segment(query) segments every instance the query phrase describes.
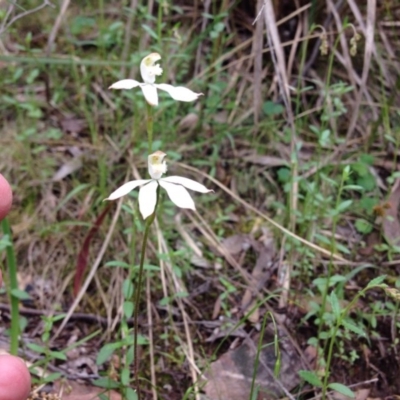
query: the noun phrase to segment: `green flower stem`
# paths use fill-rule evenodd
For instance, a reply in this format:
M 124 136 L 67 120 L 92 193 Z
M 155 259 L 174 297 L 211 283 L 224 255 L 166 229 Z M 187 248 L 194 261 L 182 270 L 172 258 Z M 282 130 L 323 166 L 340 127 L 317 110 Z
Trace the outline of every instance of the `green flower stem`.
M 152 106 L 146 102 L 147 110 L 147 124 L 148 144 L 148 151 L 150 155 L 152 153 L 153 133 L 153 126 L 154 122 L 153 115 L 153 106 Z
M 333 274 L 333 256 L 336 252 L 336 243 L 335 236 L 337 227 L 340 217 L 340 213 L 336 212 L 333 218 L 332 223 L 331 256 L 328 266 L 328 271 L 325 284 L 319 316 L 318 339 L 320 340 L 324 320 L 323 316 L 326 309 L 330 280 Z M 325 366 L 326 370 L 323 382 L 322 394 L 321 398 L 325 400 L 328 387 L 328 382 L 330 375 L 330 367 L 333 355 L 333 346 L 340 324 L 339 322 L 334 329 L 328 347 L 328 352 Z M 336 200 L 335 210 L 338 210 L 340 204 L 345 183 L 349 176 L 348 167 L 345 167 L 343 173 Z M 326 350 L 327 342 L 325 343 L 324 350 Z
M 14 249 L 12 242 L 12 236 L 10 227 L 7 217 L 2 222 L 2 227 L 4 234 L 8 236 L 11 243 L 11 245 L 6 248 L 6 253 L 9 277 L 9 283 L 7 291 L 10 299 L 11 307 L 11 312 L 10 353 L 17 356 L 18 350 L 19 324 L 19 301 L 17 297 L 12 294 L 13 290 L 18 290 L 17 273 L 17 267 L 15 254 Z
M 156 205 L 153 214 L 148 217 L 145 222 L 145 227 L 141 250 L 140 259 L 139 270 L 137 280 L 137 284 L 135 288 L 134 299 L 134 369 L 136 385 L 136 389 L 138 398 L 140 400 L 140 393 L 139 386 L 140 388 L 139 377 L 139 368 L 138 347 L 137 343 L 138 335 L 138 319 L 140 296 L 143 278 L 144 261 L 145 259 L 147 243 L 150 228 L 155 219 L 157 208 L 159 201 L 159 186 L 157 189 L 157 196 Z

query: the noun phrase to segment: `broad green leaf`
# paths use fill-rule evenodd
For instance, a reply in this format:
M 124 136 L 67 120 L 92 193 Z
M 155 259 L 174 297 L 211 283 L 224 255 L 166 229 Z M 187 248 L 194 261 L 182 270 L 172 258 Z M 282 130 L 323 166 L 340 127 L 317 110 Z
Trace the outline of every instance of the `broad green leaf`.
M 339 318 L 341 313 L 339 301 L 335 292 L 336 291 L 332 291 L 329 297 L 329 301 L 331 305 L 333 313 L 337 319 L 338 318 Z
M 363 330 L 363 329 L 349 321 L 350 320 L 343 320 L 342 323 L 344 327 L 359 335 L 359 336 L 366 337 L 366 333 Z
M 355 221 L 355 227 L 357 230 L 359 232 L 363 234 L 367 234 L 371 232 L 373 228 L 373 225 L 365 219 L 359 218 Z
M 122 385 L 124 386 L 128 386 L 129 385 L 130 377 L 130 372 L 129 368 L 124 367 L 121 372 L 120 380 Z
M 61 360 L 66 361 L 67 359 L 66 355 L 63 353 L 59 351 L 50 351 L 49 354 L 50 354 L 52 358 Z
M 131 318 L 133 314 L 134 310 L 134 303 L 130 301 L 125 301 L 123 304 L 123 310 L 126 318 Z
M 138 400 L 138 397 L 137 392 L 135 392 L 132 388 L 128 387 L 127 389 L 126 387 L 126 393 L 125 391 L 126 399 L 129 400 Z
M 382 275 L 382 276 L 377 277 L 372 280 L 368 283 L 367 288 L 371 288 L 379 285 L 386 279 L 386 275 Z
M 322 388 L 323 385 L 322 382 L 315 372 L 311 371 L 304 370 L 300 370 L 299 372 L 299 376 L 305 381 L 313 386 L 317 387 Z
M 338 205 L 337 210 L 339 212 L 341 212 L 345 210 L 350 207 L 353 202 L 353 200 L 346 200 L 342 202 Z
M 149 26 L 145 24 L 142 24 L 142 26 L 143 30 L 147 32 L 154 40 L 158 40 L 158 37 L 155 31 Z
M 119 383 L 118 383 L 107 377 L 103 377 L 93 381 L 92 382 L 95 386 L 104 388 L 109 389 L 115 389 L 119 387 Z
M 124 344 L 125 343 L 118 342 L 116 343 L 109 343 L 103 346 L 100 350 L 98 354 L 96 359 L 96 363 L 97 365 L 101 365 L 104 363 L 111 357 L 115 350 L 123 346 Z
M 339 383 L 332 383 L 328 385 L 329 388 L 338 392 L 346 396 L 353 398 L 355 398 L 355 394 L 354 393 L 351 389 L 344 385 Z
M 133 285 L 131 281 L 129 279 L 125 279 L 123 282 L 123 290 L 124 298 L 127 299 L 131 298 L 133 294 Z
M 59 379 L 62 375 L 62 373 L 56 372 L 55 373 L 51 373 L 51 374 L 47 376 L 42 378 L 42 382 L 45 383 L 54 382 Z
M 11 295 L 21 300 L 30 300 L 31 298 L 27 292 L 23 290 L 18 289 L 14 289 L 11 291 Z
M 47 349 L 43 346 L 39 345 L 35 343 L 27 343 L 27 347 L 35 352 L 40 353 L 40 354 L 45 353 Z

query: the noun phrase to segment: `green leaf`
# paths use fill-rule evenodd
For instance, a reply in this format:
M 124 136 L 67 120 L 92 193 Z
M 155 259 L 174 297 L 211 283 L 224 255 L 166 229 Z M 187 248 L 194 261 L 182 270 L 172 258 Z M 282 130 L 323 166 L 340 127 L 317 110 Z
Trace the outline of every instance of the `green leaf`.
M 158 272 L 160 271 L 160 267 L 155 265 L 148 264 L 144 264 L 143 269 L 147 271 L 154 271 Z M 168 153 L 168 157 L 169 155 L 171 153 Z
M 185 298 L 189 296 L 189 293 L 185 291 L 181 292 L 179 292 L 175 293 L 175 298 Z
M 361 154 L 360 157 L 360 161 L 364 163 L 372 166 L 374 163 L 375 157 L 373 155 L 367 154 Z
M 339 252 L 346 254 L 351 254 L 351 251 L 345 246 L 340 243 L 336 243 L 336 247 Z
M 126 318 L 131 318 L 133 314 L 134 310 L 134 303 L 130 301 L 125 301 L 123 304 L 123 310 Z
M 355 398 L 355 394 L 354 393 L 351 389 L 344 385 L 339 383 L 332 383 L 328 385 L 329 388 L 338 392 L 346 396 L 353 398 Z
M 60 320 L 64 318 L 67 314 L 65 313 L 64 313 L 50 317 L 51 321 L 51 322 L 55 322 Z
M 104 377 L 93 381 L 92 382 L 95 386 L 104 388 L 109 389 L 115 389 L 119 388 L 119 384 L 111 379 L 112 378 Z
M 129 385 L 130 377 L 130 372 L 129 368 L 124 367 L 121 372 L 120 380 L 122 385 L 124 386 L 128 386 Z
M 359 185 L 350 184 L 348 185 L 343 186 L 343 190 L 351 190 L 360 191 L 364 191 L 364 187 Z
M 320 135 L 319 142 L 319 143 L 321 147 L 327 147 L 330 143 L 330 135 L 331 133 L 329 129 L 325 129 L 327 130 L 322 131 Z
M 51 373 L 51 374 L 47 376 L 42 378 L 42 382 L 45 383 L 53 382 L 59 379 L 62 375 L 62 373 L 56 372 L 55 373 Z
M 132 388 L 128 387 L 127 389 L 126 387 L 126 393 L 125 391 L 126 399 L 129 400 L 138 400 L 138 396 L 136 392 Z
M 375 278 L 369 282 L 366 288 L 371 288 L 379 285 L 386 279 L 386 275 L 382 275 L 380 276 Z
M 262 108 L 264 113 L 268 116 L 278 115 L 283 113 L 284 109 L 284 108 L 281 104 L 273 102 L 274 101 L 267 101 L 263 104 Z
M 125 299 L 131 298 L 133 294 L 133 286 L 132 282 L 128 279 L 125 279 L 123 283 L 123 294 Z
M 291 175 L 291 173 L 289 169 L 287 168 L 279 168 L 277 172 L 278 179 L 281 183 L 285 183 L 290 181 Z
M 300 370 L 299 372 L 299 376 L 305 381 L 313 386 L 317 387 L 322 388 L 323 386 L 322 382 L 315 372 L 311 371 L 304 370 Z
M 11 291 L 11 295 L 21 300 L 30 300 L 31 298 L 27 292 L 23 290 L 18 289 L 14 289 L 12 290 Z
M 59 351 L 50 351 L 49 354 L 50 354 L 52 358 L 61 360 L 66 361 L 67 359 L 66 355 L 63 353 Z
M 98 354 L 96 359 L 96 363 L 97 365 L 101 365 L 104 363 L 111 357 L 115 350 L 123 346 L 123 343 L 119 342 L 115 343 L 109 343 L 103 346 L 100 350 Z
M 342 202 L 338 205 L 336 212 L 342 212 L 348 208 L 350 207 L 353 202 L 353 200 L 346 200 Z
M 355 221 L 355 227 L 358 232 L 363 234 L 367 234 L 371 232 L 373 228 L 372 224 L 367 221 L 364 219 L 363 219 L 360 218 Z
M 342 325 L 346 328 L 362 337 L 366 337 L 366 334 L 363 329 L 348 320 L 343 320 L 342 323 Z
M 335 292 L 333 291 L 332 291 L 329 297 L 329 301 L 331 305 L 334 316 L 335 314 L 336 319 L 339 318 L 341 313 L 339 301 Z
M 150 27 L 150 26 L 143 24 L 142 23 L 142 27 L 153 39 L 158 40 L 158 36 L 155 31 L 151 28 Z
M 130 266 L 131 265 L 127 263 L 122 261 L 114 260 L 115 261 L 110 261 L 105 264 L 105 267 L 114 267 L 125 268 L 129 268 Z
M 35 343 L 27 343 L 27 347 L 33 351 L 41 354 L 46 352 L 46 348 L 43 346 L 39 345 Z

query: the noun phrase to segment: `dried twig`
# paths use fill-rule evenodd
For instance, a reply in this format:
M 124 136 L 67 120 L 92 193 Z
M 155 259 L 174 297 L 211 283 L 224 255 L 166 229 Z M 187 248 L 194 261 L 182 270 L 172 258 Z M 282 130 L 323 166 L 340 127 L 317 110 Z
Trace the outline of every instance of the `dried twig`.
M 15 3 L 11 3 L 8 8 L 6 15 L 1 25 L 0 26 L 0 35 L 4 33 L 10 26 L 18 20 L 22 18 L 37 12 L 43 9 L 48 6 L 52 7 L 56 7 L 48 0 L 44 0 L 42 4 L 34 8 L 20 13 L 15 16 L 8 22 L 7 22 L 10 16 L 13 12 L 15 8 L 16 4 Z

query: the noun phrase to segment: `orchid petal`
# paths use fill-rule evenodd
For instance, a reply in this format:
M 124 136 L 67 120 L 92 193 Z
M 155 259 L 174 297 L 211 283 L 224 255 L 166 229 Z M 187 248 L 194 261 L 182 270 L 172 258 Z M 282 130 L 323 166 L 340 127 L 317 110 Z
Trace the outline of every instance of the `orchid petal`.
M 185 208 L 195 210 L 195 206 L 194 202 L 189 193 L 183 186 L 161 180 L 158 180 L 160 186 L 166 190 L 169 197 L 172 202 L 177 206 L 181 208 Z
M 145 219 L 150 216 L 154 212 L 156 204 L 157 198 L 156 192 L 158 185 L 157 181 L 153 180 L 150 183 L 142 187 L 139 192 L 139 196 L 138 200 L 139 202 L 139 209 L 142 215 L 143 219 Z
M 194 101 L 198 99 L 198 97 L 202 95 L 202 93 L 196 93 L 187 88 L 181 86 L 175 87 L 171 85 L 167 84 L 163 83 L 165 84 L 155 84 L 154 86 L 161 90 L 168 92 L 171 97 L 175 100 L 179 101 L 190 102 Z
M 150 84 L 141 84 L 141 88 L 146 100 L 149 104 L 153 106 L 157 106 L 158 104 L 158 97 L 157 90 L 155 86 Z
M 141 85 L 141 83 L 135 80 L 131 79 L 125 79 L 118 81 L 113 84 L 108 88 L 110 89 L 131 89 Z
M 127 194 L 137 187 L 143 185 L 151 181 L 149 180 L 133 180 L 135 181 L 130 181 L 124 184 L 112 193 L 111 194 L 106 200 L 115 200 Z
M 161 185 L 161 181 L 182 185 L 188 189 L 196 191 L 202 193 L 206 193 L 214 191 L 209 189 L 208 189 L 203 185 L 193 180 L 186 178 L 178 176 L 168 176 L 170 177 L 163 178 L 159 181 Z

